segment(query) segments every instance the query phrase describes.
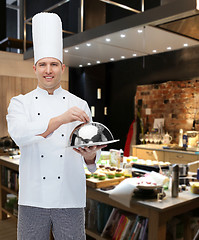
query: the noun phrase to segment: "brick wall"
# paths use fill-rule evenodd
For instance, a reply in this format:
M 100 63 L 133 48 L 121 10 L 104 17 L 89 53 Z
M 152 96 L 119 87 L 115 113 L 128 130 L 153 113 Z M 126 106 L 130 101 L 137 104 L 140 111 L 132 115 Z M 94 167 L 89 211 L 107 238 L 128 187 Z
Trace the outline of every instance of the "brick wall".
M 146 109 L 149 108 L 151 109 L 151 113 L 148 117 L 149 129 L 151 132 L 155 118 L 164 118 L 165 124 L 165 131 L 168 131 L 173 138 L 173 143 L 178 143 L 178 135 L 181 128 L 185 131 L 192 130 L 193 121 L 194 119 L 199 120 L 199 78 L 183 81 L 169 81 L 165 83 L 156 84 L 144 85 L 137 86 L 137 89 L 135 99 L 135 106 L 139 105 L 138 104 L 138 100 L 142 100 L 141 115 L 143 119 L 144 125 L 145 130 L 146 128 Z M 196 130 L 199 130 L 199 124 L 196 124 Z M 135 117 L 137 114 L 135 112 Z

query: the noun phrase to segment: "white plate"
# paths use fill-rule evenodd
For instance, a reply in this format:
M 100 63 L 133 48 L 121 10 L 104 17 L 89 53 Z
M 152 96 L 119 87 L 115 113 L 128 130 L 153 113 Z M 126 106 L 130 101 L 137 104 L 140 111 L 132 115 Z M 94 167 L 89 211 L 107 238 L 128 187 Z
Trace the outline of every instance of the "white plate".
M 154 189 L 162 187 L 162 185 L 142 185 L 141 184 L 137 185 L 138 190 L 139 189 L 143 189 L 147 190 Z
M 66 147 L 80 148 L 94 146 L 106 145 L 112 143 L 120 141 L 119 138 L 118 140 L 114 140 L 103 142 L 97 142 L 85 144 L 83 144 L 72 146 L 68 146 Z

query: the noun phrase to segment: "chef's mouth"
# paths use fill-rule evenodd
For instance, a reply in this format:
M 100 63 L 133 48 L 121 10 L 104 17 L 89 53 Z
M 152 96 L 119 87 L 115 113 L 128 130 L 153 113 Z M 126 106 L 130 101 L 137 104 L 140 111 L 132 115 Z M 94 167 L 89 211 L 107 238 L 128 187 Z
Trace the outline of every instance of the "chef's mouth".
M 51 76 L 44 76 L 44 77 L 47 81 L 53 79 L 55 77 Z

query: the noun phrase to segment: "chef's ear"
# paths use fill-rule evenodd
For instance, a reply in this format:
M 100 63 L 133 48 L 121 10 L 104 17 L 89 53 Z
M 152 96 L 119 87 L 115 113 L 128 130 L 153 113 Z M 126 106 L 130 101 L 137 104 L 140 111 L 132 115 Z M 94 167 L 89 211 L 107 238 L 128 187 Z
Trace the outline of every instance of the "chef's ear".
M 36 64 L 34 64 L 33 67 L 34 72 L 36 72 Z
M 63 73 L 66 67 L 65 64 L 62 64 L 62 73 Z

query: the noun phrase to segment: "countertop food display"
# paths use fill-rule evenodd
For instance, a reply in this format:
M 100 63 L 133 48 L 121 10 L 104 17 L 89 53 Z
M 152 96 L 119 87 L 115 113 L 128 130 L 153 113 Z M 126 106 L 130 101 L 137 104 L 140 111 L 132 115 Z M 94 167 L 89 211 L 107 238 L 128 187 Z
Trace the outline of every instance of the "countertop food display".
M 88 186 L 95 188 L 100 188 L 113 186 L 118 184 L 125 179 L 124 172 L 124 170 L 119 168 L 102 165 L 99 165 L 98 169 L 92 174 L 87 169 L 85 170 L 87 185 Z

